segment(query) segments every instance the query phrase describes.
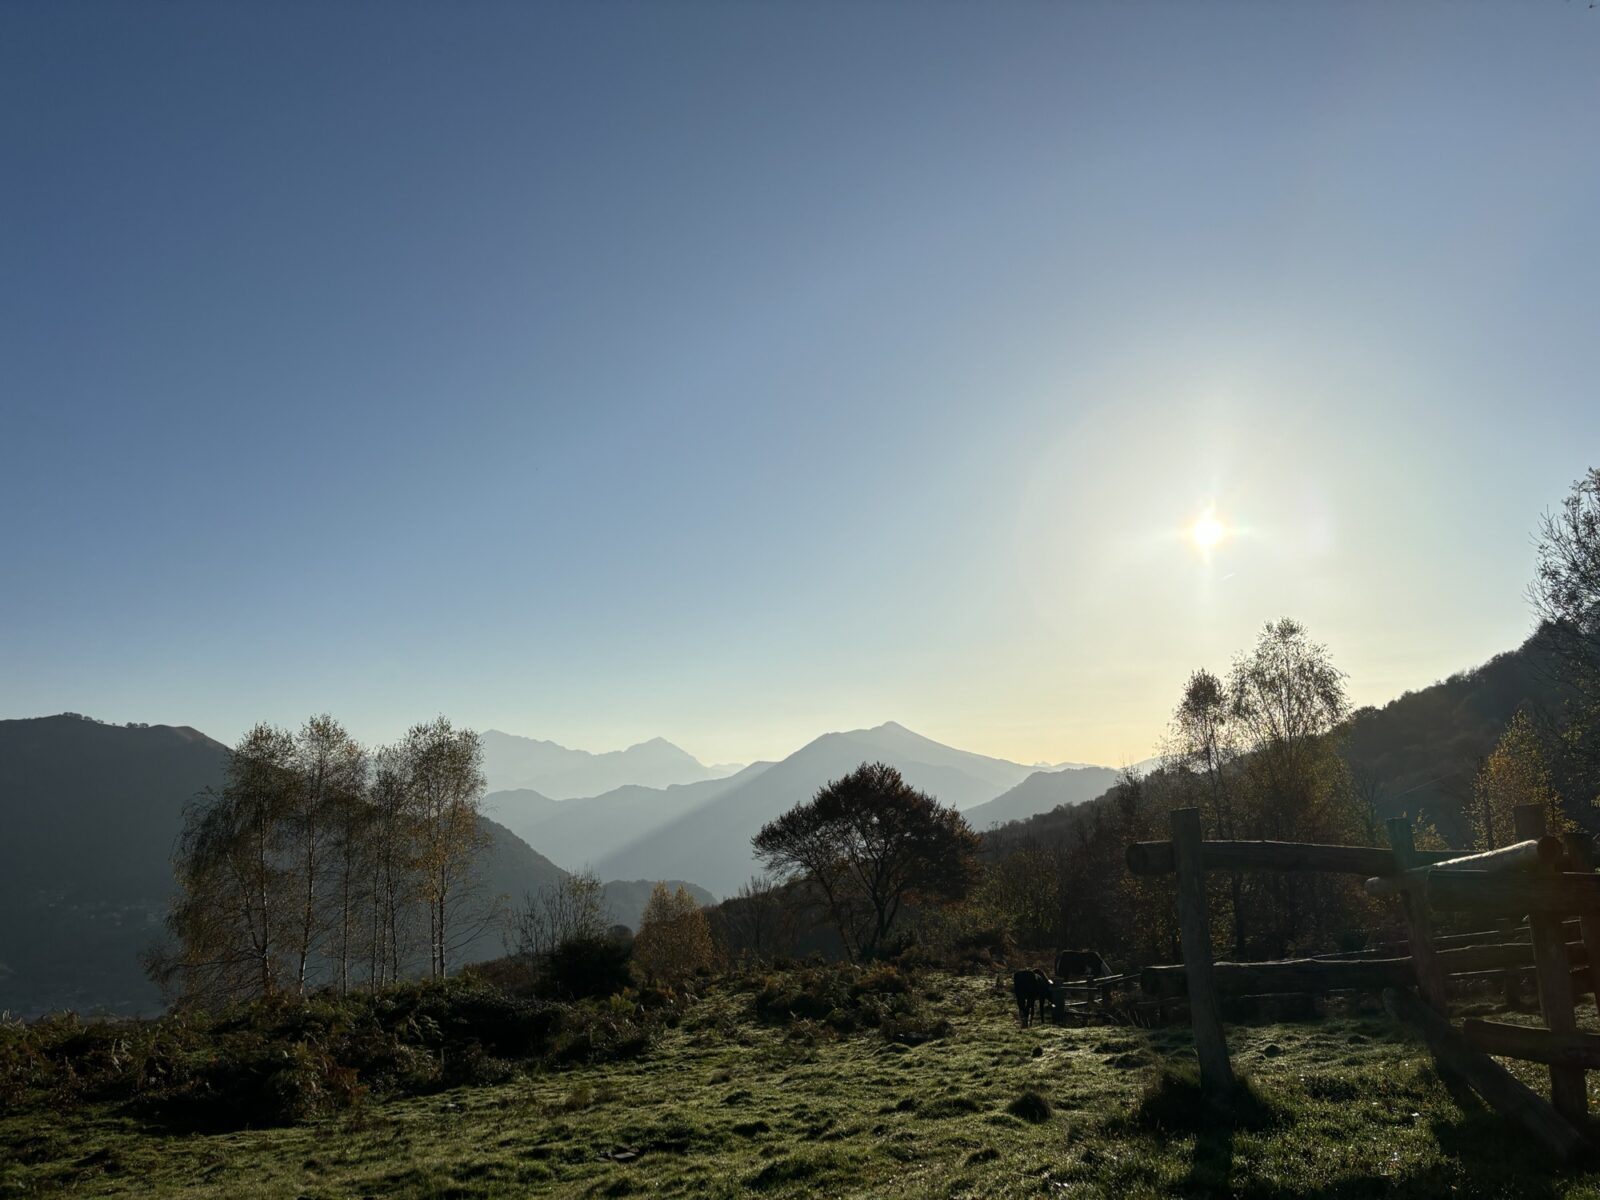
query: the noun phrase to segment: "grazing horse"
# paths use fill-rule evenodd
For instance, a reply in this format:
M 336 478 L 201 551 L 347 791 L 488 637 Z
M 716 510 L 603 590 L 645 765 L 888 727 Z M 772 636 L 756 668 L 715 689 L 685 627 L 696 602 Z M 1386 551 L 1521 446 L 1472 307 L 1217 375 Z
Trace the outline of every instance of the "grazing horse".
M 1055 976 L 1058 980 L 1099 978 L 1113 974 L 1112 969 L 1097 952 L 1084 950 L 1078 951 L 1064 950 L 1058 954 L 1055 963 Z
M 1036 1002 L 1042 1019 L 1047 1004 L 1053 1006 L 1054 1002 L 1051 990 L 1051 980 L 1043 971 L 1035 969 L 1016 971 L 1013 978 L 1013 989 L 1019 1012 L 1019 1018 L 1023 1027 L 1028 1027 L 1031 1023 L 1034 1006 Z

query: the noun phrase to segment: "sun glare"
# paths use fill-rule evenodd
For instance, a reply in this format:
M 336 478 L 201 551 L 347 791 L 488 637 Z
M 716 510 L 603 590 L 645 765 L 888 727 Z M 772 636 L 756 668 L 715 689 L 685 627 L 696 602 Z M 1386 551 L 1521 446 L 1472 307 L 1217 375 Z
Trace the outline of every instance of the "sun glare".
M 1194 522 L 1190 530 L 1190 537 L 1194 544 L 1202 550 L 1208 550 L 1218 545 L 1226 535 L 1226 530 L 1213 511 L 1209 510 Z

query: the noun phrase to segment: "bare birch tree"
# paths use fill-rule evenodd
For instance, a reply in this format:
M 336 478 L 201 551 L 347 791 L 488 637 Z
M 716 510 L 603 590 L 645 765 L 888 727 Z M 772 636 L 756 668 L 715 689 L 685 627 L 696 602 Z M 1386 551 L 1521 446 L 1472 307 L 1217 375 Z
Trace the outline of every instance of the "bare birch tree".
M 148 961 L 151 976 L 180 1004 L 212 1006 L 281 990 L 286 957 L 293 950 L 293 891 L 290 872 L 285 868 L 286 820 L 295 791 L 294 742 L 289 732 L 261 723 L 247 732 L 228 756 L 222 789 L 204 793 L 187 811 L 175 858 L 178 891 L 166 922 L 177 946 L 169 952 L 158 952 Z
M 441 980 L 447 976 L 453 936 L 459 934 L 452 924 L 460 906 L 474 893 L 473 862 L 489 841 L 479 821 L 484 787 L 481 740 L 473 730 L 455 729 L 447 718 L 413 726 L 403 743 L 410 807 L 416 830 L 416 858 L 421 894 L 428 911 L 430 946 L 430 977 Z

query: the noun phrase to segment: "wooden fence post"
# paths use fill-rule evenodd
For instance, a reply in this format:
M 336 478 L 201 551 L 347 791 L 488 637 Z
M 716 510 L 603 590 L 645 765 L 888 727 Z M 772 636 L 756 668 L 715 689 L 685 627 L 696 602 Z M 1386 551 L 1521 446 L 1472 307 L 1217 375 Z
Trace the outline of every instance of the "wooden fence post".
M 1415 969 L 1419 991 L 1427 1004 L 1437 1012 L 1448 1016 L 1448 1009 L 1443 972 L 1440 966 L 1432 939 L 1432 924 L 1427 899 L 1427 890 L 1424 884 L 1408 888 L 1403 894 L 1403 909 L 1406 920 L 1409 948 Z M 1398 871 L 1402 874 L 1417 864 L 1411 823 L 1406 818 L 1394 818 L 1387 821 L 1387 833 Z
M 1210 927 L 1201 854 L 1201 830 L 1199 809 L 1176 809 L 1169 814 L 1175 863 L 1178 913 L 1193 1036 L 1201 1074 L 1202 1089 L 1213 1101 L 1230 1102 L 1235 1082 L 1221 1024 L 1214 982 Z
M 1546 913 L 1529 913 L 1529 920 L 1533 942 L 1540 1006 L 1547 1029 L 1559 1035 L 1576 1033 L 1571 973 L 1562 916 Z M 1550 1064 L 1551 1101 L 1558 1112 L 1575 1124 L 1583 1123 L 1587 1106 L 1584 1069 L 1570 1065 Z M 1514 834 L 1519 839 L 1543 837 L 1547 828 L 1543 805 L 1517 805 L 1514 811 Z
M 1408 945 L 1415 971 L 1418 991 L 1423 1005 L 1437 1013 L 1448 1023 L 1449 1010 L 1444 975 L 1434 944 L 1427 885 L 1424 881 L 1401 892 L 1402 908 L 1406 923 Z M 1418 865 L 1419 859 L 1414 843 L 1413 829 L 1408 818 L 1390 818 L 1386 823 L 1389 845 L 1394 856 L 1397 872 L 1402 874 Z M 1436 1071 L 1445 1087 L 1459 1100 L 1464 1099 L 1470 1090 L 1470 1082 L 1431 1042 L 1430 1049 Z
M 1584 912 L 1580 914 L 1581 937 L 1587 952 L 1590 981 L 1597 1008 L 1600 1009 L 1600 913 Z M 1571 862 L 1571 871 L 1593 871 L 1595 867 L 1595 856 L 1592 836 L 1585 832 L 1575 831 L 1565 834 L 1563 840 L 1567 855 Z

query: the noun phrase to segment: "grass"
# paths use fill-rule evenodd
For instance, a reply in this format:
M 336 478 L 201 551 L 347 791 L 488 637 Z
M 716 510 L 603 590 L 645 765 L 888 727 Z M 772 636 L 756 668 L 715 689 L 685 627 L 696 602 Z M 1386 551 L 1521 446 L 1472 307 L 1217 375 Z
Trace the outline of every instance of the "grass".
M 1017 1028 L 1011 998 L 981 979 L 935 976 L 926 982 L 925 1016 L 949 1031 L 930 1040 L 896 1040 L 891 1026 L 841 1034 L 823 1021 L 772 1022 L 756 1016 L 752 991 L 716 986 L 641 1058 L 517 1074 L 507 1082 L 382 1101 L 305 1124 L 213 1134 L 173 1134 L 112 1103 L 0 1114 L 0 1197 L 403 1198 L 672 1196 L 1093 1197 L 1204 1195 L 1353 1199 L 1371 1196 L 1600 1197 L 1600 1172 L 1554 1173 L 1490 1112 L 1461 1110 L 1437 1083 L 1424 1052 L 1378 1012 L 1355 1012 L 1305 1024 L 1230 1027 L 1228 1036 L 1242 1085 L 1234 1122 L 1217 1121 L 1198 1101 L 1187 1030 Z

